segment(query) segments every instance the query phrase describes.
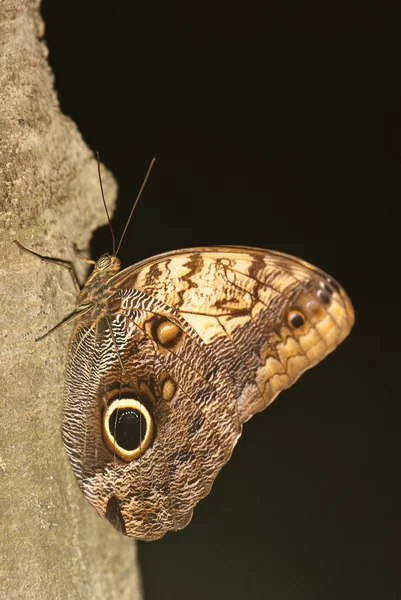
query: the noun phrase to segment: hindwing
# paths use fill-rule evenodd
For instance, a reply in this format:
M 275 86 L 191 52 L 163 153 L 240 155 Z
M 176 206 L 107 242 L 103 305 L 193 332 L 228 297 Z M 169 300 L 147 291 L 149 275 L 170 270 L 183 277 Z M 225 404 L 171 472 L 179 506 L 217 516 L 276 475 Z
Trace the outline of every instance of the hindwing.
M 352 305 L 346 293 L 331 277 L 300 259 L 270 251 L 238 247 L 213 247 L 177 251 L 157 256 L 117 273 L 109 279 L 100 300 L 76 322 L 71 340 L 67 365 L 66 402 L 64 425 L 64 441 L 80 486 L 91 503 L 119 529 L 130 536 L 142 539 L 157 539 L 168 531 L 182 528 L 190 521 L 195 504 L 208 493 L 219 470 L 230 457 L 245 421 L 268 405 L 280 391 L 292 385 L 303 372 L 324 358 L 348 335 L 354 320 Z M 91 289 L 85 289 L 86 296 L 91 296 Z

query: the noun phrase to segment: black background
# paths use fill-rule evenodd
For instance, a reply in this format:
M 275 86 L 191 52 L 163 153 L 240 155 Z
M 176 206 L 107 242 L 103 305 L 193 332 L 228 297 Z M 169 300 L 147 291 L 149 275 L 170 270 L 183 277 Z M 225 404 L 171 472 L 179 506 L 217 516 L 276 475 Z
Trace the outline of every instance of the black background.
M 174 248 L 208 244 L 243 244 L 276 249 L 303 257 L 332 274 L 344 285 L 355 305 L 357 322 L 351 336 L 339 349 L 248 424 L 230 462 L 219 475 L 209 497 L 197 506 L 192 523 L 182 532 L 169 534 L 160 542 L 138 545 L 147 600 L 175 598 L 307 600 L 401 598 L 399 464 L 400 396 L 398 383 L 399 301 L 398 233 L 399 229 L 401 132 L 400 119 L 399 20 L 388 4 L 353 2 L 188 2 L 46 0 L 43 5 L 47 41 L 62 109 L 75 120 L 89 146 L 98 151 L 119 182 L 120 194 L 113 225 L 119 234 L 153 155 L 158 158 L 120 254 L 125 266 L 145 257 Z M 92 250 L 95 257 L 110 249 L 109 232 L 104 228 L 95 233 Z

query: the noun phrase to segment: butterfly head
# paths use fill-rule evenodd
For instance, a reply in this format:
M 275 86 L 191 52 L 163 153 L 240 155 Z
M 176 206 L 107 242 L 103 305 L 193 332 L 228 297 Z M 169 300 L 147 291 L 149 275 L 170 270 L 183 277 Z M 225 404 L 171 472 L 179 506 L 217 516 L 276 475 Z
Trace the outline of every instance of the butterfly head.
M 101 256 L 96 262 L 94 270 L 98 272 L 110 274 L 111 275 L 120 271 L 121 269 L 121 264 L 119 259 L 115 256 L 111 255 L 107 253 Z

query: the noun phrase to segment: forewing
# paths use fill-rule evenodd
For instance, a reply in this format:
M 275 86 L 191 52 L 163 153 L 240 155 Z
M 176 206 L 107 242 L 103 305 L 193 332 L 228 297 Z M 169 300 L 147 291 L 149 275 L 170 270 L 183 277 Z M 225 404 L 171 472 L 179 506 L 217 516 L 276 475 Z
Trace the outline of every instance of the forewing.
M 285 254 L 251 248 L 233 247 L 219 247 L 184 250 L 159 256 L 132 267 L 117 275 L 118 286 L 127 289 L 134 288 L 172 308 L 186 321 L 205 343 L 215 361 L 230 380 L 241 422 L 245 421 L 272 401 L 280 391 L 292 385 L 301 374 L 324 358 L 348 335 L 354 320 L 353 308 L 345 291 L 328 275 L 304 261 Z M 298 312 L 305 324 L 295 328 L 290 320 Z

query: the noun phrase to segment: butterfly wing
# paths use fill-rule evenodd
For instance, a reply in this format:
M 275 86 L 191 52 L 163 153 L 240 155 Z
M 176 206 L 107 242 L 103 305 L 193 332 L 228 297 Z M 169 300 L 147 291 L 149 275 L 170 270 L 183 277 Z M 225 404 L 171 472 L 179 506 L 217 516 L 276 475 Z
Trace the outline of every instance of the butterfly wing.
M 84 315 L 74 328 L 68 360 L 64 438 L 78 482 L 90 502 L 119 529 L 130 536 L 142 539 L 157 539 L 168 531 L 182 528 L 189 522 L 195 504 L 208 493 L 219 470 L 230 457 L 244 422 L 271 402 L 280 391 L 290 386 L 306 370 L 321 360 L 347 336 L 353 323 L 353 308 L 343 289 L 327 275 L 301 260 L 275 252 L 241 247 L 216 247 L 177 251 L 149 259 L 122 271 L 110 279 L 104 295 L 103 305 Z

